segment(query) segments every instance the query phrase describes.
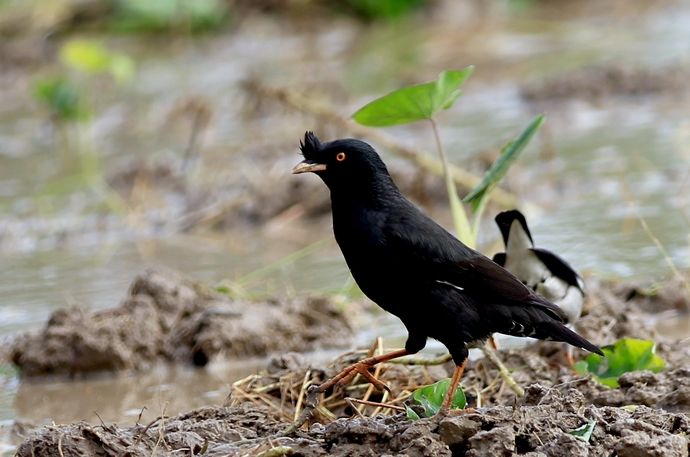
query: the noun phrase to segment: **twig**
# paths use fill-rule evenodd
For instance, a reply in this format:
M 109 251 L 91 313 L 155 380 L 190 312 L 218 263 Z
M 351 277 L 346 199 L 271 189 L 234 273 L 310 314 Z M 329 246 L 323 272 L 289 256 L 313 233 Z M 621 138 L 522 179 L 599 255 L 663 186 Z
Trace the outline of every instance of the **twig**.
M 344 398 L 349 402 L 359 403 L 359 404 L 378 407 L 379 408 L 385 408 L 392 409 L 398 411 L 405 411 L 404 407 L 399 406 L 388 403 L 371 401 L 367 400 L 363 400 L 350 397 Z
M 58 444 L 57 446 L 60 457 L 64 457 L 64 454 L 62 448 L 62 440 L 63 434 L 61 433 L 60 432 L 58 440 Z
M 481 349 L 487 359 L 488 359 L 499 369 L 499 374 L 508 387 L 518 396 L 524 396 L 524 391 L 516 382 L 511 376 L 509 371 L 501 361 L 494 350 L 485 345 Z
M 135 445 L 139 444 L 140 441 L 144 434 L 146 434 L 150 428 L 160 420 L 168 417 L 164 415 L 160 416 L 159 416 L 152 421 L 147 425 L 145 427 L 139 434 L 135 443 Z
M 359 417 L 363 418 L 365 417 L 358 407 L 355 406 L 354 403 L 357 399 L 355 399 L 351 397 L 346 397 L 345 400 L 347 403 L 354 411 Z
M 690 284 L 686 278 L 682 275 L 676 266 L 672 258 L 662 243 L 654 234 L 648 225 L 645 218 L 641 215 L 637 206 L 634 207 L 637 217 L 643 229 L 652 242 L 653 242 L 662 255 L 674 276 L 680 280 L 688 292 L 690 292 Z
M 140 421 L 142 418 L 144 412 L 147 408 L 147 406 L 143 406 L 139 414 L 137 419 L 136 424 L 138 426 Z M 101 421 L 102 423 L 102 418 Z
M 309 379 L 311 374 L 311 370 L 307 370 L 305 374 L 300 392 L 298 396 L 297 403 L 295 407 L 295 411 L 293 421 L 295 421 L 298 419 L 301 407 L 302 407 L 302 403 L 306 389 L 310 386 Z
M 379 354 L 383 354 L 383 344 L 382 339 L 380 336 L 376 338 L 374 349 L 371 353 L 373 356 L 377 351 Z M 375 389 L 374 384 L 369 384 L 363 398 L 365 401 L 369 400 Z M 375 378 L 379 378 L 380 374 L 381 374 L 382 364 L 378 364 L 375 368 L 374 375 Z M 362 405 L 362 410 L 357 409 L 360 413 L 363 412 L 364 407 Z
M 168 416 L 165 416 L 165 407 L 164 405 L 163 411 L 163 415 L 160 416 L 161 420 L 158 429 L 158 439 L 157 439 L 151 452 L 151 457 L 155 456 L 157 449 L 160 444 L 164 439 L 164 435 L 165 431 L 163 427 L 164 427 L 165 423 L 165 418 Z

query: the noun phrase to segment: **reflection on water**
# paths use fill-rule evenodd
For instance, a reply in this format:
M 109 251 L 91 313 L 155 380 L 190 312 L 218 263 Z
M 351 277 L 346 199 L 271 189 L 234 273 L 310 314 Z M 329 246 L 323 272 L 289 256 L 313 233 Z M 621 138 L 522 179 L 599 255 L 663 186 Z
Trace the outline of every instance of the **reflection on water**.
M 24 420 L 44 422 L 67 423 L 78 421 L 97 422 L 100 418 L 106 422 L 135 423 L 141 413 L 140 421 L 146 423 L 163 414 L 174 415 L 188 409 L 213 404 L 222 404 L 229 393 L 231 382 L 266 368 L 266 360 L 246 360 L 203 369 L 183 368 L 160 368 L 151 372 L 129 376 L 107 377 L 100 379 L 52 382 L 23 382 L 17 390 L 14 405 L 18 417 Z

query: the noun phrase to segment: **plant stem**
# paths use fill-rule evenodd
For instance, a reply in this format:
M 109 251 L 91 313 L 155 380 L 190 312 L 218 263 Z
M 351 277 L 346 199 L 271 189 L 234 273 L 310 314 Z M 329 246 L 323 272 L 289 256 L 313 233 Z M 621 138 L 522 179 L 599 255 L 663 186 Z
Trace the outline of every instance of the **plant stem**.
M 508 386 L 516 395 L 520 397 L 524 396 L 524 391 L 517 383 L 512 377 L 510 373 L 498 356 L 494 350 L 490 348 L 486 345 L 483 345 L 481 349 L 487 359 L 489 360 L 498 368 L 499 374 L 503 380 Z
M 442 144 L 436 123 L 433 118 L 429 118 L 434 136 L 438 152 L 441 159 L 442 167 L 450 203 L 451 212 L 456 233 L 458 237 L 470 247 L 474 247 L 476 243 L 476 237 L 473 236 L 472 229 L 464 209 L 457 194 L 457 190 L 453 179 L 449 172 L 449 163 L 444 149 Z

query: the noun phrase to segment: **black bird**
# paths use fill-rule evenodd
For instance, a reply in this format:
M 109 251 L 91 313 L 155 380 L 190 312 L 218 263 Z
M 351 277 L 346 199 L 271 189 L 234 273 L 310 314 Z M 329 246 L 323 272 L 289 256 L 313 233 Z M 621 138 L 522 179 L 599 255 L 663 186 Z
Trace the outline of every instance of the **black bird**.
M 353 139 L 342 139 L 323 143 L 311 132 L 306 132 L 300 148 L 305 159 L 293 168 L 293 173 L 315 172 L 330 189 L 334 234 L 355 281 L 366 295 L 385 310 L 399 317 L 409 332 L 404 349 L 365 359 L 351 366 L 319 387 L 321 393 L 336 384 L 344 384 L 359 372 L 380 389 L 387 388 L 367 370 L 375 364 L 417 352 L 424 348 L 428 337 L 436 339 L 447 347 L 456 365 L 443 409 L 447 410 L 462 375 L 468 355 L 467 343 L 484 340 L 494 332 L 565 342 L 601 355 L 599 348 L 565 326 L 566 316 L 560 308 L 533 292 L 508 271 L 480 253 L 468 247 L 420 211 L 401 194 L 376 151 L 367 143 Z
M 501 252 L 494 255 L 493 260 L 512 273 L 527 286 L 562 309 L 567 317 L 566 323 L 573 324 L 578 320 L 582 312 L 585 296 L 583 280 L 573 268 L 563 259 L 551 251 L 534 247 L 534 242 L 524 215 L 518 210 L 500 212 L 494 219 L 500 230 L 505 246 L 505 252 Z M 568 362 L 572 365 L 572 351 L 566 352 Z

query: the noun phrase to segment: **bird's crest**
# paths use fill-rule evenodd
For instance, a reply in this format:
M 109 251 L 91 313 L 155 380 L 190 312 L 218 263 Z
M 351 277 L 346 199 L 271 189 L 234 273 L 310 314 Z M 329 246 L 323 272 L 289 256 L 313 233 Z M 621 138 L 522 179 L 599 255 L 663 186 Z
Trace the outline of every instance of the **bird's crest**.
M 300 142 L 300 149 L 305 159 L 310 160 L 315 160 L 318 153 L 321 149 L 321 143 L 317 136 L 311 131 L 306 131 L 304 136 L 304 140 Z

